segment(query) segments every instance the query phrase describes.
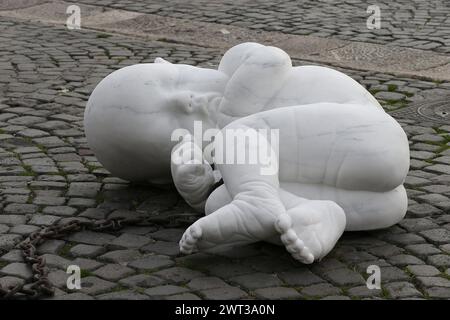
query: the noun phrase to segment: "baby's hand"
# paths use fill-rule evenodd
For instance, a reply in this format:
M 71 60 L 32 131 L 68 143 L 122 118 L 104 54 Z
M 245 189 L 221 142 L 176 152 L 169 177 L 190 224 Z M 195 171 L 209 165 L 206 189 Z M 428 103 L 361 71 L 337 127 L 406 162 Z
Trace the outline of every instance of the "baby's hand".
M 203 158 L 202 150 L 194 143 L 192 137 L 185 137 L 182 141 L 173 148 L 171 159 L 171 170 L 174 183 L 179 193 L 191 207 L 203 213 L 206 201 L 213 189 L 216 181 L 212 168 Z

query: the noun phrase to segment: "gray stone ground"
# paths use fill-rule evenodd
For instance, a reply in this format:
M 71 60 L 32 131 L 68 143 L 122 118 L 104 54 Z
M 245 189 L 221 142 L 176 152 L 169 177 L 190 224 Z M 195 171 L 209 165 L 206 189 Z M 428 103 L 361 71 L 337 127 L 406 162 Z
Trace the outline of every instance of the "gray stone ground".
M 62 239 L 48 241 L 39 248 L 51 269 L 50 278 L 57 288 L 56 299 L 255 299 L 371 299 L 450 298 L 450 126 L 402 113 L 412 103 L 450 94 L 450 82 L 427 81 L 365 71 L 344 70 L 369 89 L 400 122 L 409 136 L 411 145 L 411 168 L 406 182 L 409 198 L 407 217 L 397 225 L 383 231 L 346 233 L 331 254 L 322 261 L 307 267 L 292 260 L 283 248 L 261 243 L 213 254 L 198 253 L 187 256 L 179 255 L 177 243 L 188 222 L 198 217 L 171 188 L 159 189 L 146 185 L 133 185 L 111 176 L 103 169 L 87 146 L 83 132 L 82 119 L 85 104 L 95 84 L 112 71 L 130 64 L 153 61 L 158 55 L 171 61 L 206 66 L 215 66 L 220 58 L 220 50 L 141 40 L 86 30 L 70 31 L 64 28 L 3 18 L 0 22 L 0 184 L 1 195 L 0 216 L 0 284 L 5 285 L 23 281 L 30 273 L 14 245 L 24 236 L 43 226 L 76 218 L 93 219 L 142 213 L 159 219 L 160 223 L 129 227 L 117 233 L 78 232 Z M 408 1 L 416 7 L 415 16 L 426 16 L 438 19 L 432 26 L 441 31 L 439 19 L 444 11 L 444 1 Z M 81 266 L 83 290 L 70 292 L 65 288 L 66 266 L 73 264 Z M 365 285 L 366 267 L 373 264 L 381 266 L 382 290 L 368 290 Z M 223 9 L 224 15 L 232 10 L 232 6 L 205 3 L 195 19 L 207 19 L 209 12 Z M 132 10 L 141 10 L 138 1 L 115 1 L 116 5 Z M 447 51 L 450 31 L 440 37 L 441 46 L 429 49 Z M 289 21 L 288 2 L 282 2 L 287 6 L 272 6 L 274 12 L 285 12 L 286 18 L 280 22 Z M 233 9 L 244 16 L 257 10 L 248 1 L 243 10 Z M 155 9 L 158 14 L 178 15 L 168 0 L 169 9 Z M 343 15 L 353 22 L 349 2 L 341 6 Z M 329 16 L 331 12 L 318 10 L 327 3 L 319 0 L 320 5 L 314 9 L 318 16 Z M 341 29 L 351 28 L 343 21 L 332 35 L 340 37 Z M 299 1 L 298 6 L 312 6 L 310 1 Z M 400 23 L 402 14 L 391 13 Z M 149 7 L 159 8 L 162 3 L 154 2 Z M 328 23 L 321 18 L 319 29 Z M 361 1 L 351 1 L 358 7 Z M 98 1 L 102 4 L 113 1 Z
M 155 0 L 151 1 L 131 0 L 80 0 L 79 2 L 88 4 L 105 6 L 178 18 L 246 27 L 252 29 L 268 31 L 277 31 L 290 34 L 309 35 L 327 38 L 331 37 L 344 40 L 349 40 L 409 47 L 446 53 L 450 53 L 450 3 L 446 0 L 399 0 L 395 1 L 385 0 L 370 1 L 356 0 L 346 1 L 324 0 L 229 0 L 222 1 L 198 0 L 187 1 L 183 0 Z M 381 8 L 382 28 L 378 30 L 368 30 L 365 25 L 370 13 L 366 13 L 369 5 L 377 5 Z

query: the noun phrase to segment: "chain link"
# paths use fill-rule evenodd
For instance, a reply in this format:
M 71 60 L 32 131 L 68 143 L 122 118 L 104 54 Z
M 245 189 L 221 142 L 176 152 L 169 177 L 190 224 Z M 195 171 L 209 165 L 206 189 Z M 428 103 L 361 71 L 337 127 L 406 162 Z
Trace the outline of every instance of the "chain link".
M 43 297 L 49 297 L 54 295 L 54 289 L 52 284 L 48 278 L 48 269 L 46 265 L 45 259 L 37 254 L 37 247 L 47 240 L 58 238 L 71 233 L 83 230 L 98 231 L 117 231 L 126 226 L 143 222 L 150 222 L 157 221 L 156 217 L 136 217 L 132 218 L 113 218 L 95 221 L 73 220 L 63 224 L 55 224 L 32 233 L 25 239 L 16 246 L 22 253 L 25 263 L 31 267 L 32 275 L 22 283 L 11 287 L 6 288 L 0 287 L 0 299 L 8 299 L 12 300 L 21 299 L 37 299 Z

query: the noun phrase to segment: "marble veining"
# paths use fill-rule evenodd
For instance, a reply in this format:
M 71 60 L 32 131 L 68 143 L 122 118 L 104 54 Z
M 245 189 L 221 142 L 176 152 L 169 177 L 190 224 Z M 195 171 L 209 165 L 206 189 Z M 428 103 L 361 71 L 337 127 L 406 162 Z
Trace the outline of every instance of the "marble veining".
M 132 181 L 146 181 L 157 184 L 174 183 L 181 196 L 195 209 L 206 214 L 188 228 L 180 241 L 180 251 L 187 254 L 197 250 L 207 250 L 262 241 L 283 245 L 295 260 L 305 263 L 311 263 L 322 258 L 330 252 L 344 231 L 367 230 L 388 227 L 400 221 L 406 213 L 407 198 L 403 183 L 409 168 L 409 147 L 406 135 L 398 123 L 385 112 L 373 96 L 353 79 L 342 73 L 326 67 L 312 66 L 293 67 L 290 57 L 281 49 L 254 43 L 243 43 L 228 50 L 222 58 L 217 70 L 170 63 L 158 57 L 154 63 L 125 67 L 110 74 L 97 85 L 87 104 L 84 121 L 87 140 L 98 159 L 113 175 Z M 222 163 L 205 152 L 208 148 L 220 151 L 217 144 L 199 143 L 195 130 L 195 122 L 201 122 L 200 138 L 215 129 L 215 138 L 228 132 L 270 132 L 278 130 L 277 143 L 257 133 L 258 144 L 246 143 L 236 146 L 238 155 L 260 151 L 263 146 L 270 150 L 267 160 L 277 168 L 271 174 L 262 174 L 265 163 Z M 186 129 L 182 139 L 174 140 L 172 134 L 179 129 Z M 224 183 L 216 188 L 221 177 Z

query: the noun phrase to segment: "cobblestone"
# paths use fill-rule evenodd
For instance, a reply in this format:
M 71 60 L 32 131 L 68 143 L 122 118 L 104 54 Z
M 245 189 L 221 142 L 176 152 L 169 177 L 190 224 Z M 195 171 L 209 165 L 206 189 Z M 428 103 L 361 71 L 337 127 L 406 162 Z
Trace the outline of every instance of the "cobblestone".
M 100 184 L 99 183 L 91 182 L 72 182 L 69 187 L 68 194 L 68 196 L 75 197 L 95 197 L 100 188 Z
M 148 245 L 141 248 L 143 252 L 150 252 L 158 254 L 163 254 L 171 256 L 175 256 L 179 254 L 180 253 L 178 243 L 176 242 L 157 241 L 154 243 L 152 243 Z
M 205 290 L 203 290 L 200 292 L 202 296 L 206 299 L 211 300 L 232 300 L 241 299 L 247 297 L 247 294 L 242 290 L 236 287 L 228 286 L 227 287 L 223 287 Z
M 150 256 L 130 262 L 128 265 L 141 271 L 159 269 L 159 268 L 172 266 L 174 263 L 168 256 L 158 255 L 153 255 L 155 256 Z
M 21 238 L 19 235 L 13 234 L 3 234 L 5 235 L 0 235 L 0 249 L 6 250 L 10 250 L 11 249 L 19 242 Z
M 71 255 L 75 256 L 76 257 L 81 257 L 92 258 L 97 256 L 105 252 L 106 250 L 104 247 L 100 246 L 88 245 L 80 244 L 71 248 L 70 251 Z
M 53 271 L 48 274 L 48 278 L 52 284 L 56 287 L 61 289 L 66 287 L 67 285 L 68 276 L 69 276 L 65 271 L 59 270 L 55 270 L 57 271 Z
M 395 255 L 403 253 L 403 249 L 393 245 L 385 245 L 387 246 L 382 246 L 373 248 L 368 251 L 376 256 L 383 258 L 386 258 Z
M 414 285 L 408 282 L 397 282 L 393 283 L 390 283 L 385 286 L 385 288 L 390 296 L 391 297 L 395 299 L 411 297 L 420 297 L 422 296 L 420 292 L 414 287 Z
M 392 264 L 396 266 L 403 267 L 409 265 L 417 265 L 424 264 L 424 262 L 416 257 L 411 255 L 401 254 L 403 255 L 399 255 L 393 256 L 388 258 L 388 261 Z
M 400 281 L 407 280 L 410 278 L 409 277 L 404 271 L 397 267 L 380 267 L 382 280 L 385 282 Z
M 323 283 L 321 284 L 317 284 L 303 288 L 301 291 L 301 293 L 311 297 L 319 297 L 335 295 L 342 293 L 340 289 L 335 287 L 328 283 Z
M 4 208 L 4 212 L 6 213 L 17 214 L 24 214 L 33 213 L 37 211 L 37 206 L 30 204 L 9 204 Z
M 430 288 L 424 289 L 430 298 L 437 298 L 446 299 L 450 298 L 450 290 L 447 288 L 437 287 L 434 287 Z
M 167 269 L 156 272 L 153 275 L 157 276 L 164 279 L 174 283 L 184 283 L 195 278 L 197 278 L 202 276 L 204 275 L 200 272 L 181 267 L 175 267 L 173 268 Z
M 408 231 L 411 232 L 416 232 L 436 228 L 438 225 L 429 219 L 425 218 L 417 218 L 415 219 L 406 219 L 402 220 L 399 224 Z
M 116 286 L 114 283 L 100 279 L 100 278 L 92 276 L 82 278 L 82 285 L 81 292 L 86 294 L 93 295 L 97 295 L 111 290 Z
M 424 287 L 443 287 L 450 288 L 450 281 L 447 279 L 439 277 L 426 277 L 420 276 L 416 278 L 419 284 Z
M 102 263 L 92 259 L 79 258 L 75 258 L 77 259 L 73 260 L 72 264 L 75 265 L 79 266 L 82 270 L 91 271 L 92 271 L 98 268 L 104 264 Z
M 22 224 L 25 224 L 27 219 L 25 216 L 17 215 L 10 215 L 2 214 L 4 215 L 0 215 L 0 223 L 11 226 Z
M 408 211 L 411 213 L 416 217 L 420 217 L 429 216 L 433 214 L 439 213 L 442 211 L 426 203 L 421 203 L 410 207 L 409 206 Z
M 10 276 L 5 276 L 0 278 L 0 286 L 2 286 L 4 288 L 12 287 L 18 285 L 23 284 L 25 280 L 16 277 Z
M 439 268 L 439 267 L 443 268 L 450 267 L 450 257 L 449 255 L 439 254 L 437 255 L 429 256 L 427 260 L 429 263 Z
M 359 287 L 355 287 L 348 290 L 348 294 L 352 297 L 361 298 L 365 298 L 377 296 L 380 296 L 382 292 L 378 289 L 368 289 L 367 286 L 357 286 Z
M 234 282 L 238 284 L 251 290 L 259 288 L 271 287 L 276 286 L 281 284 L 281 281 L 275 276 L 270 274 L 258 273 L 252 273 L 254 274 L 245 275 L 231 278 L 230 281 Z
M 325 281 L 319 277 L 308 270 L 292 270 L 284 272 L 283 272 L 279 274 L 279 278 L 283 280 L 284 282 L 289 284 L 295 286 L 305 287 L 310 285 L 320 283 Z
M 365 282 L 361 275 L 349 269 L 343 268 L 341 269 L 337 269 L 326 272 L 324 275 L 334 283 L 335 283 L 340 286 L 345 286 L 361 284 L 365 283 Z
M 156 298 L 164 296 L 172 295 L 185 292 L 189 290 L 187 288 L 171 285 L 162 285 L 164 286 L 159 286 L 151 288 L 145 290 L 145 294 L 146 294 L 152 297 Z
M 411 141 L 411 168 L 406 183 L 410 203 L 406 217 L 396 226 L 383 231 L 346 233 L 328 257 L 310 266 L 301 265 L 290 259 L 283 248 L 260 243 L 233 250 L 180 256 L 178 242 L 187 225 L 177 221 L 171 225 L 155 223 L 149 226 L 135 226 L 113 233 L 81 231 L 61 239 L 49 240 L 39 247 L 50 268 L 50 278 L 60 289 L 55 299 L 149 299 L 158 297 L 170 299 L 244 299 L 257 297 L 271 299 L 357 299 L 450 298 L 448 279 L 450 265 L 449 246 L 450 173 L 449 126 L 412 118 L 394 115 L 401 123 Z M 172 62 L 215 67 L 223 50 L 112 35 L 104 38 L 94 31 L 81 29 L 73 32 L 63 28 L 1 17 L 0 26 L 0 195 L 0 284 L 21 282 L 30 272 L 13 246 L 26 234 L 57 221 L 62 222 L 72 218 L 101 219 L 110 216 L 133 216 L 137 212 L 152 215 L 176 212 L 191 212 L 174 191 L 162 190 L 149 185 L 134 185 L 111 176 L 103 169 L 86 144 L 82 122 L 85 103 L 97 82 L 116 69 L 134 63 L 148 63 L 160 56 Z M 392 25 L 384 31 L 369 31 L 353 27 L 366 21 L 365 2 L 358 0 L 336 4 L 325 1 L 283 1 L 275 5 L 269 1 L 237 3 L 226 0 L 214 5 L 212 1 L 196 0 L 188 4 L 178 0 L 145 2 L 134 0 L 118 0 L 113 7 L 152 13 L 157 15 L 232 25 L 241 25 L 256 30 L 308 35 L 416 48 L 443 53 L 450 53 L 448 21 L 442 19 L 448 11 L 441 0 L 426 2 L 408 1 L 409 10 L 404 9 L 406 1 L 380 3 L 386 15 L 382 20 Z M 437 94 L 450 94 L 449 82 L 426 81 L 370 71 L 338 69 L 352 76 L 376 96 L 387 110 L 406 107 L 411 103 Z M 81 293 L 65 292 L 66 267 L 70 264 L 79 265 L 83 273 Z M 381 266 L 383 290 L 368 290 L 364 283 L 367 265 Z M 112 6 L 113 0 L 81 0 L 94 5 Z M 295 65 L 312 63 L 293 59 Z M 434 23 L 425 22 L 428 16 L 433 16 Z M 192 211 L 192 218 L 200 217 Z
M 96 270 L 93 273 L 97 276 L 103 279 L 113 281 L 117 281 L 121 279 L 134 273 L 134 270 L 130 268 L 116 264 L 107 264 Z
M 164 284 L 166 284 L 166 280 L 164 280 L 155 276 L 151 275 L 143 274 L 139 274 L 121 280 L 118 282 L 122 285 L 130 287 L 145 287 L 143 288 L 158 286 Z
M 251 2 L 226 0 L 216 4 L 205 0 L 196 0 L 186 3 L 180 0 L 165 1 L 159 0 L 148 3 L 136 0 L 128 1 L 123 0 L 119 1 L 107 0 L 100 3 L 104 5 L 129 10 L 154 14 L 169 17 L 216 23 L 227 25 L 240 26 L 263 31 L 276 31 L 290 34 L 309 35 L 320 37 L 340 39 L 409 47 L 426 50 L 434 50 L 440 52 L 449 52 L 448 23 L 446 19 L 450 14 L 450 10 L 444 0 L 435 0 L 425 3 L 418 0 L 409 1 L 403 0 L 394 3 L 386 0 L 376 2 L 382 13 L 380 29 L 369 30 L 365 24 L 371 13 L 367 13 L 368 3 L 362 0 L 357 0 L 349 2 L 337 2 L 305 0 L 300 2 L 291 0 L 274 3 L 267 0 L 262 0 L 255 3 Z M 90 0 L 81 0 L 82 3 L 97 5 L 97 1 Z
M 29 222 L 30 224 L 38 226 L 49 226 L 55 223 L 59 220 L 60 220 L 60 217 L 49 215 L 39 215 L 35 214 Z
M 432 242 L 438 244 L 442 244 L 449 243 L 450 241 L 450 231 L 446 229 L 436 229 L 428 230 L 420 232 L 421 236 L 422 235 Z
M 88 231 L 83 231 L 70 235 L 68 238 L 69 241 L 82 243 L 94 245 L 104 245 L 109 243 L 116 238 L 115 236 L 103 233 L 94 232 Z
M 102 294 L 97 296 L 96 298 L 100 300 L 147 300 L 151 299 L 148 296 L 141 294 L 135 292 L 130 290 L 123 290 L 123 291 L 108 293 Z
M 410 272 L 416 276 L 435 276 L 440 274 L 440 271 L 434 267 L 429 265 L 411 265 L 413 266 L 408 266 L 408 268 L 409 272 Z
M 182 294 L 178 294 L 165 297 L 165 300 L 201 300 L 199 297 L 191 293 L 180 293 Z
M 121 263 L 128 262 L 136 259 L 141 256 L 140 255 L 139 251 L 135 250 L 117 250 L 115 251 L 111 251 L 106 253 L 99 257 L 99 260 L 116 263 Z
M 420 257 L 426 257 L 433 254 L 439 253 L 442 252 L 433 245 L 429 244 L 417 244 L 419 245 L 414 245 L 406 246 L 406 249 L 416 255 Z
M 274 287 L 270 288 L 266 288 L 254 290 L 257 297 L 264 299 L 278 300 L 281 299 L 297 299 L 301 297 L 301 295 L 295 290 L 291 288 L 281 287 Z
M 198 277 L 193 279 L 186 285 L 190 288 L 197 291 L 202 290 L 217 288 L 225 287 L 229 285 L 219 278 L 215 277 Z
M 26 279 L 32 275 L 31 271 L 27 266 L 25 263 L 21 263 L 13 262 L 2 268 L 0 271 L 1 274 L 9 276 L 17 277 L 21 278 Z
M 126 248 L 139 248 L 147 244 L 151 240 L 147 237 L 138 235 L 124 233 L 119 237 L 113 240 L 110 245 L 111 247 Z
M 40 229 L 39 227 L 31 225 L 19 225 L 12 227 L 10 230 L 11 233 L 22 235 L 27 235 Z
M 64 247 L 65 243 L 64 241 L 60 240 L 49 240 L 38 246 L 37 250 L 39 254 L 43 254 L 47 253 L 50 254 L 54 254 L 58 252 Z

